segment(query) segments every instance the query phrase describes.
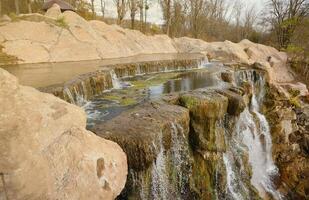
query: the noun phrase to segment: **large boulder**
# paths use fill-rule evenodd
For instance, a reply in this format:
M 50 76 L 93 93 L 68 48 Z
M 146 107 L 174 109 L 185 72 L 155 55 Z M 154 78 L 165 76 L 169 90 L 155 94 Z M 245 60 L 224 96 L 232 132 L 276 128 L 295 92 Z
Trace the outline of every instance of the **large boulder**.
M 197 91 L 186 93 L 180 96 L 179 104 L 189 109 L 190 111 L 190 121 L 192 129 L 191 140 L 193 141 L 195 150 L 202 153 L 210 151 L 221 152 L 225 151 L 224 132 L 222 126 L 221 128 L 219 122 L 227 112 L 228 104 L 228 98 L 214 91 L 210 90 L 204 91 Z
M 275 82 L 290 82 L 294 80 L 294 77 L 291 71 L 287 65 L 287 54 L 283 52 L 281 52 L 276 49 L 272 47 L 260 44 L 254 43 L 248 40 L 243 40 L 238 44 L 243 47 L 249 58 L 252 62 L 258 62 L 263 63 L 263 64 L 269 73 L 270 79 L 270 81 Z
M 0 69 L 0 174 L 1 178 L 0 189 L 0 197 L 6 197 L 3 199 L 54 199 L 114 199 L 121 191 L 125 185 L 127 172 L 127 162 L 125 154 L 117 144 L 101 138 L 86 130 L 86 118 L 82 109 L 67 103 L 51 95 L 42 93 L 32 88 L 19 85 L 17 79 L 4 70 Z
M 99 124 L 92 128 L 93 132 L 102 137 L 117 142 L 124 150 L 128 156 L 128 163 L 130 168 L 139 171 L 147 169 L 153 162 L 156 158 L 158 153 L 157 149 L 160 145 L 162 139 L 165 149 L 170 149 L 171 141 L 171 133 L 170 128 L 172 123 L 180 124 L 185 130 L 189 130 L 189 114 L 187 109 L 174 105 L 170 105 L 160 102 L 154 103 L 147 103 L 125 113 L 105 123 Z
M 189 190 L 191 159 L 189 147 L 189 113 L 187 109 L 174 105 L 170 105 L 164 102 L 154 102 L 142 104 L 129 111 L 125 112 L 111 120 L 93 127 L 93 131 L 101 137 L 115 141 L 122 147 L 128 156 L 129 173 L 127 183 L 125 189 L 121 194 L 120 199 L 134 199 L 138 200 L 151 199 L 179 199 L 176 197 L 191 195 Z
M 220 61 L 226 63 L 236 63 L 249 64 L 249 58 L 247 54 L 245 52 L 242 46 L 239 45 L 239 44 L 228 41 L 220 42 L 212 42 L 208 43 L 202 40 L 195 39 L 184 37 L 185 38 L 180 38 L 174 39 L 175 45 L 179 52 L 200 53 L 207 55 L 210 60 L 215 60 Z
M 61 9 L 59 5 L 57 4 L 53 4 L 53 5 L 50 9 L 49 8 L 45 14 L 45 16 L 52 18 L 57 19 L 61 13 Z

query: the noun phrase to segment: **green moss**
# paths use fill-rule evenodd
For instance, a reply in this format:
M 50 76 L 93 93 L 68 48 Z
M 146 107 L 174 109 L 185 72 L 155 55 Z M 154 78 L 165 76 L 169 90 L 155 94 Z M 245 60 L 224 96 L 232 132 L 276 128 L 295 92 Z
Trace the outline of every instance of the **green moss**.
M 291 87 L 288 91 L 291 95 L 292 97 L 296 97 L 300 95 L 300 91 L 292 88 Z
M 120 102 L 121 105 L 123 106 L 127 106 L 132 105 L 137 103 L 135 99 L 131 98 L 124 98 L 126 99 L 122 99 Z
M 68 29 L 69 27 L 69 26 L 65 20 L 65 18 L 63 17 L 61 17 L 56 20 L 56 25 L 63 28 Z
M 9 13 L 8 15 L 14 23 L 14 21 L 19 21 L 19 17 L 14 13 Z
M 198 105 L 199 101 L 195 98 L 191 96 L 182 96 L 180 99 L 180 103 L 183 107 L 184 106 L 190 110 Z
M 127 106 L 132 105 L 137 103 L 137 101 L 133 98 L 128 97 L 120 95 L 114 94 L 109 94 L 105 96 L 104 95 L 103 99 L 111 101 L 115 101 L 121 105 L 119 106 Z
M 289 103 L 296 108 L 300 108 L 301 106 L 301 105 L 300 101 L 298 97 L 294 97 L 289 99 Z
M 121 98 L 121 97 L 116 95 L 115 93 L 115 95 L 111 94 L 107 94 L 109 95 L 105 95 L 103 98 L 103 99 L 112 101 L 116 101 L 120 102 Z
M 138 80 L 129 82 L 133 85 L 132 89 L 144 89 L 148 87 L 158 85 L 163 83 L 170 79 L 175 78 L 180 73 L 168 73 L 164 74 L 159 74 L 150 78 L 146 80 Z

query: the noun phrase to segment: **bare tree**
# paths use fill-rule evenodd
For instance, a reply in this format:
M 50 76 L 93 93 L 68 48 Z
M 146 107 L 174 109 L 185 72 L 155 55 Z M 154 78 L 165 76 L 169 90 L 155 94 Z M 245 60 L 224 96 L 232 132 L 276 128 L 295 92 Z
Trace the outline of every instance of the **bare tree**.
M 116 4 L 117 12 L 117 19 L 118 17 L 117 22 L 119 24 L 121 24 L 123 19 L 124 19 L 125 16 L 127 11 L 127 1 L 125 0 L 114 0 L 115 6 Z
M 0 18 L 2 15 L 2 0 L 0 0 Z
M 32 5 L 31 7 L 32 0 L 27 0 L 28 13 L 32 13 Z
M 95 18 L 95 11 L 94 0 L 91 0 L 91 5 L 92 17 Z
M 145 5 L 144 10 L 145 8 L 144 15 L 144 22 L 146 28 L 147 26 L 147 14 L 150 7 L 150 2 L 147 0 L 145 0 Z
M 257 15 L 256 8 L 255 10 L 256 5 L 253 5 L 246 10 L 244 18 L 242 38 L 249 38 L 251 34 L 254 30 L 254 26 L 256 23 L 257 19 Z
M 173 3 L 173 14 L 171 22 L 171 31 L 170 36 L 175 37 L 173 36 L 179 37 L 184 35 L 185 33 L 185 29 L 186 25 L 185 20 L 186 22 L 186 1 L 180 0 L 174 0 Z
M 148 11 L 149 9 L 151 4 L 151 0 L 141 0 L 139 1 L 140 17 L 140 24 L 141 28 L 140 26 L 142 32 L 145 32 L 147 27 L 147 19 L 148 15 L 147 17 Z
M 283 48 L 287 48 L 291 41 L 291 39 L 296 28 L 308 14 L 309 12 L 309 2 L 306 0 L 269 0 L 268 4 L 269 10 L 270 15 L 269 20 L 276 33 L 277 40 L 279 47 Z
M 163 12 L 163 17 L 165 21 L 165 26 L 164 24 L 165 28 L 164 26 L 165 30 L 165 33 L 168 35 L 170 35 L 170 28 L 172 21 L 172 0 L 160 0 L 160 4 Z
M 14 3 L 15 1 L 15 10 L 17 15 L 21 14 L 20 13 L 19 4 L 19 0 L 15 0 Z
M 135 27 L 135 19 L 137 12 L 139 8 L 139 1 L 137 0 L 128 0 L 128 4 L 130 12 L 131 24 L 131 28 L 134 29 Z
M 239 41 L 241 37 L 241 16 L 242 18 L 241 14 L 243 13 L 243 3 L 240 1 L 236 1 L 234 5 L 233 10 L 235 21 L 235 27 L 236 25 L 235 30 L 236 28 L 235 33 L 235 41 Z
M 101 4 L 101 10 L 103 19 L 105 16 L 106 4 L 105 0 L 100 0 Z
M 140 16 L 140 31 L 143 32 L 144 30 L 143 25 L 144 27 L 144 0 L 140 0 L 139 3 L 138 7 L 139 5 Z
M 198 38 L 201 31 L 201 24 L 202 26 L 201 19 L 202 15 L 203 17 L 203 13 L 205 6 L 205 1 L 203 0 L 190 0 L 189 4 L 190 8 L 190 22 L 191 30 L 193 37 Z

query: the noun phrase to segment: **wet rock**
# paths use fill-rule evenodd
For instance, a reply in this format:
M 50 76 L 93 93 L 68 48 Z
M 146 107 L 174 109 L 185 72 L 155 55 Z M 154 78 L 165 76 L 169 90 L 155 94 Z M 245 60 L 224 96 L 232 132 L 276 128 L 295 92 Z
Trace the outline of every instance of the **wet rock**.
M 182 107 L 161 102 L 153 102 L 140 105 L 129 112 L 126 112 L 111 120 L 91 128 L 98 136 L 115 141 L 122 146 L 128 157 L 128 163 L 130 171 L 125 188 L 117 199 L 135 199 L 139 200 L 148 199 L 172 199 L 177 196 L 192 198 L 191 190 L 190 192 L 189 182 L 191 163 L 190 148 L 188 143 L 189 131 L 189 111 Z
M 172 94 L 168 94 L 162 97 L 162 100 L 168 103 L 176 105 L 179 105 L 179 101 L 180 95 L 179 93 L 170 93 Z
M 228 98 L 214 91 L 208 90 L 206 91 L 195 91 L 181 95 L 179 100 L 179 104 L 189 109 L 190 111 L 190 122 L 192 129 L 190 134 L 190 138 L 192 143 L 193 148 L 197 151 L 224 151 L 225 149 L 224 135 L 223 130 L 219 123 L 219 119 L 222 119 L 227 111 L 228 103 Z
M 304 103 L 298 108 L 293 108 L 289 100 L 291 93 L 287 92 L 287 90 L 277 85 L 272 85 L 267 91 L 268 101 L 266 108 L 267 118 L 270 124 L 273 142 L 273 156 L 277 166 L 279 167 L 281 177 L 278 183 L 279 190 L 289 199 L 306 199 L 309 197 L 308 188 L 309 173 L 308 144 L 308 133 L 306 130 L 306 125 L 309 120 L 309 116 L 307 112 L 308 105 Z
M 309 94 L 307 87 L 305 84 L 298 82 L 296 83 L 290 83 L 280 84 L 280 86 L 287 90 L 290 94 L 292 96 L 305 96 Z
M 160 145 L 159 137 L 163 137 L 164 148 L 169 149 L 171 144 L 171 134 L 170 129 L 171 123 L 178 123 L 187 131 L 189 127 L 189 114 L 187 109 L 178 106 L 165 104 L 166 103 L 149 103 L 136 107 L 135 109 L 125 113 L 105 123 L 94 126 L 91 130 L 99 136 L 117 142 L 124 150 L 128 156 L 128 163 L 130 168 L 138 171 L 147 169 L 153 162 L 156 158 L 158 154 L 157 149 Z
M 245 109 L 246 105 L 245 100 L 244 102 L 244 97 L 230 90 L 217 90 L 217 92 L 227 97 L 228 99 L 228 104 L 227 113 L 233 116 L 239 116 L 240 113 Z
M 233 83 L 234 81 L 234 76 L 233 72 L 227 71 L 221 73 L 221 78 L 224 82 Z
M 120 147 L 115 143 L 98 137 L 85 129 L 86 123 L 86 118 L 85 114 L 81 108 L 67 103 L 51 95 L 42 93 L 32 88 L 19 85 L 17 79 L 5 71 L 0 69 L 0 176 L 1 180 L 0 189 L 0 197 L 4 196 L 8 199 L 103 199 L 112 200 L 120 193 L 124 186 L 126 180 L 127 170 L 126 156 Z M 104 160 L 104 168 L 101 161 Z
M 309 132 L 307 132 L 307 133 L 303 135 L 303 137 L 300 141 L 300 145 L 302 149 L 306 155 L 309 155 Z

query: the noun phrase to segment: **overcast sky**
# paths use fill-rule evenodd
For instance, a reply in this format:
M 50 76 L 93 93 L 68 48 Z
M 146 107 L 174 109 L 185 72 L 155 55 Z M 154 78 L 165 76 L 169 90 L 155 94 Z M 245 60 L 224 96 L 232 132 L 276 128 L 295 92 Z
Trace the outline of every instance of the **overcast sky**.
M 148 12 L 148 21 L 153 23 L 162 24 L 163 22 L 161 9 L 158 3 L 158 0 L 149 0 L 149 2 L 152 2 L 150 8 Z M 226 0 L 229 1 L 240 1 L 244 2 L 244 4 L 250 7 L 250 6 L 255 5 L 258 10 L 260 11 L 263 7 L 265 5 L 265 1 L 268 1 L 266 0 Z M 106 8 L 106 16 L 109 17 L 116 17 L 117 13 L 115 8 L 114 1 L 112 0 L 105 0 L 107 5 Z M 100 0 L 95 0 L 96 2 L 96 9 L 99 14 L 101 13 L 100 10 Z M 130 17 L 129 16 L 129 14 L 127 14 L 126 18 Z

